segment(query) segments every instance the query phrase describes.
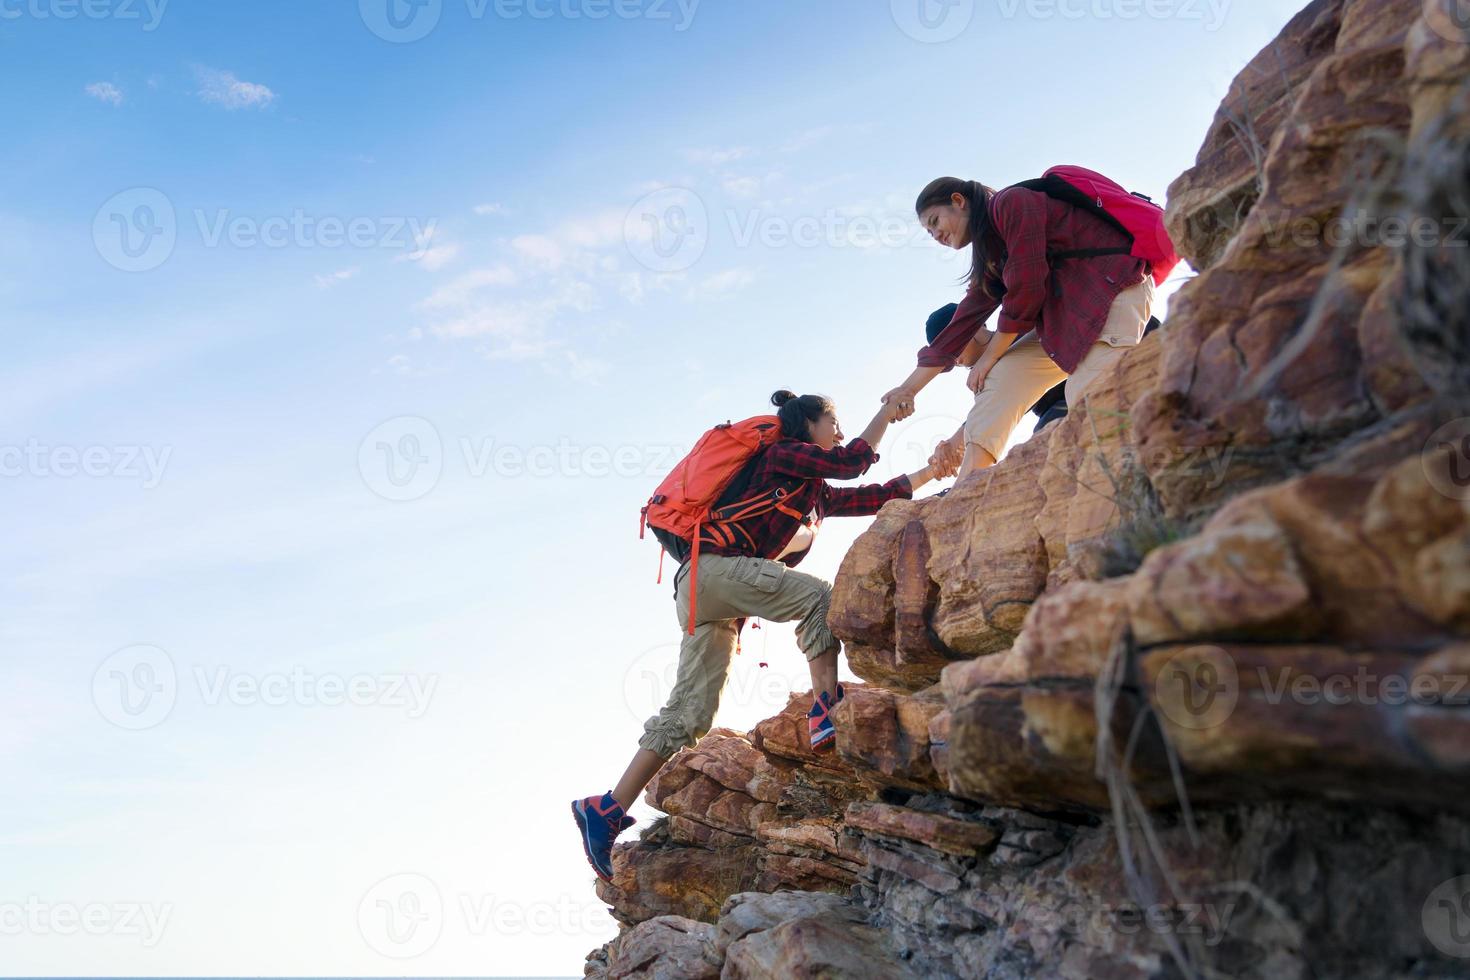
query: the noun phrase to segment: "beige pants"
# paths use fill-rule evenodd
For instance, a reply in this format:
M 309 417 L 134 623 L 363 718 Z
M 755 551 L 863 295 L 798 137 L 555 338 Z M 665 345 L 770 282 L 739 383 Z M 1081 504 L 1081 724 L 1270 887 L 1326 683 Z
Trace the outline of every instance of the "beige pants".
M 984 450 L 999 461 L 1013 431 L 1031 406 L 1046 392 L 1062 381 L 1066 381 L 1065 396 L 1069 408 L 1077 404 L 1089 385 L 1140 342 L 1153 310 L 1155 291 L 1152 275 L 1146 275 L 1143 282 L 1120 293 L 1113 304 L 1101 336 L 1069 377 L 1043 350 L 1034 331 L 1021 336 L 991 369 L 964 426 L 965 441 Z
M 744 618 L 759 618 L 774 622 L 797 622 L 797 642 L 809 661 L 841 646 L 827 626 L 831 584 L 777 562 L 758 558 L 702 555 L 699 560 L 697 618 L 693 635 L 688 632 L 689 598 L 688 594 L 689 564 L 682 565 L 676 579 L 676 607 L 680 627 L 684 630 L 675 684 L 667 704 L 645 723 L 639 746 L 667 759 L 680 748 L 693 745 L 710 730 L 738 639 L 737 622 Z

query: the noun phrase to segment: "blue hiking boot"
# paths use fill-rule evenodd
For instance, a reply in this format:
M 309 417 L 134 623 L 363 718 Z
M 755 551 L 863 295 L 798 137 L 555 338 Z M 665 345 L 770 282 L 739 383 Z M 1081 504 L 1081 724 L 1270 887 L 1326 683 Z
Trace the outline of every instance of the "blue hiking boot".
M 585 853 L 594 871 L 602 880 L 612 882 L 613 870 L 611 855 L 613 844 L 619 834 L 636 823 L 636 819 L 626 815 L 610 791 L 600 797 L 590 797 L 572 802 L 572 811 L 581 834 Z
M 837 686 L 837 696 L 834 701 L 825 691 L 818 695 L 808 713 L 810 747 L 813 752 L 825 752 L 835 747 L 835 729 L 830 714 L 831 710 L 843 699 L 845 692 L 840 682 Z

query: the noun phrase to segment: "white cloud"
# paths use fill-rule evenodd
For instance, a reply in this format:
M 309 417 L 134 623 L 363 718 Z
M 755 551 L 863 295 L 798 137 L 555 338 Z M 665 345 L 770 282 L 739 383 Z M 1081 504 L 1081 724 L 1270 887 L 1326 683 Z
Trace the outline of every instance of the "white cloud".
M 276 94 L 265 85 L 243 81 L 228 71 L 204 68 L 195 69 L 200 87 L 197 92 L 200 99 L 207 103 L 219 105 L 228 110 L 266 108 L 276 99 Z
M 524 258 L 549 268 L 559 267 L 563 263 L 565 256 L 561 246 L 552 236 L 537 234 L 516 236 L 511 242 L 512 248 Z
M 785 174 L 779 168 L 761 174 L 728 172 L 721 174 L 721 188 L 725 194 L 735 198 L 754 199 L 764 193 L 771 193 L 773 189 L 779 187 L 785 179 Z
M 757 196 L 761 189 L 761 179 L 754 177 L 746 176 L 744 177 L 731 177 L 723 180 L 722 187 L 726 193 L 734 197 L 749 198 Z
M 360 270 L 356 267 L 350 267 L 327 274 L 319 274 L 314 277 L 314 282 L 319 289 L 329 289 L 338 284 L 354 278 Z
M 620 211 L 603 211 L 575 221 L 565 223 L 555 232 L 558 238 L 575 247 L 590 249 L 598 249 L 620 244 L 624 241 L 624 229 L 627 215 Z
M 554 303 L 545 300 L 479 304 L 458 316 L 432 326 L 428 332 L 443 340 L 476 340 L 475 352 L 489 360 L 528 360 L 542 358 L 558 345 L 546 336 L 545 327 L 554 312 Z
M 611 373 L 611 366 L 605 362 L 597 359 L 585 357 L 574 350 L 566 350 L 565 355 L 568 372 L 574 381 L 593 381 L 600 380 Z
M 750 285 L 755 279 L 754 273 L 749 269 L 737 267 L 709 276 L 691 287 L 688 294 L 690 299 L 720 297 L 734 293 Z
M 464 315 L 442 322 L 430 328 L 430 332 L 437 337 L 451 339 L 491 336 L 504 339 L 524 339 L 534 332 L 535 324 L 530 311 L 525 304 L 499 304 L 480 306 Z
M 530 230 L 499 241 L 506 253 L 500 263 L 467 271 L 446 280 L 416 306 L 429 319 L 423 326 L 424 334 L 446 341 L 472 340 L 475 353 L 489 359 L 541 359 L 549 369 L 562 363 L 551 355 L 569 349 L 558 337 L 564 318 L 573 320 L 602 309 L 608 300 L 637 304 L 652 289 L 668 290 L 664 278 L 629 269 L 629 256 L 625 253 L 625 210 L 611 208 L 582 210 L 577 218 L 543 230 Z M 586 359 L 578 364 L 562 364 L 579 376 L 589 376 L 602 370 Z M 506 292 L 490 294 L 491 288 L 506 288 Z
M 829 124 L 809 129 L 795 136 L 779 148 L 780 153 L 795 153 L 826 142 L 835 136 L 860 136 L 870 134 L 873 129 L 872 123 L 846 123 L 844 124 Z
M 124 94 L 120 89 L 108 82 L 98 82 L 89 84 L 84 88 L 87 95 L 115 106 L 121 105 L 124 100 Z
M 504 205 L 498 202 L 479 204 L 473 208 L 473 212 L 477 215 L 482 216 L 490 216 L 503 214 L 505 210 Z
M 831 136 L 835 128 L 829 124 L 808 130 L 794 137 L 780 148 L 782 153 L 790 153 L 799 151 L 821 143 Z
M 416 250 L 397 256 L 394 262 L 413 262 L 420 268 L 430 272 L 437 271 L 450 263 L 459 255 L 460 247 L 457 243 L 449 242 L 438 243 L 439 236 L 437 227 L 432 223 L 423 233 L 415 235 Z
M 456 243 L 447 243 L 442 245 L 435 245 L 408 256 L 409 260 L 414 261 L 422 268 L 428 271 L 436 271 L 442 268 L 458 256 L 460 249 Z
M 439 288 L 419 305 L 427 310 L 466 305 L 476 291 L 489 287 L 514 285 L 519 280 L 514 270 L 504 264 L 467 272 Z
M 693 148 L 684 150 L 683 155 L 690 163 L 713 167 L 724 166 L 732 162 L 751 156 L 754 151 L 747 147 L 731 147 L 729 148 Z

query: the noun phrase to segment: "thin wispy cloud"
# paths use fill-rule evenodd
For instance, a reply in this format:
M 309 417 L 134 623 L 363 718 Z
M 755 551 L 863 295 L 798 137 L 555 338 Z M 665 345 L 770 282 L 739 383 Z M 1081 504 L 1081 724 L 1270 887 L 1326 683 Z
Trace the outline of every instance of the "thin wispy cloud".
M 314 277 L 314 282 L 319 289 L 329 289 L 343 282 L 350 280 L 356 276 L 360 270 L 356 267 L 342 269 L 328 274 L 319 274 Z
M 795 153 L 824 144 L 836 137 L 845 136 L 861 136 L 871 133 L 873 128 L 870 123 L 848 123 L 844 124 L 831 124 L 815 127 L 798 134 L 779 147 L 780 153 Z
M 515 237 L 511 242 L 511 247 L 523 258 L 546 268 L 557 268 L 563 263 L 565 256 L 561 245 L 552 236 L 541 234 L 529 234 Z
M 276 94 L 270 88 L 262 84 L 242 80 L 229 71 L 201 67 L 195 69 L 199 87 L 196 94 L 204 103 L 216 105 L 230 111 L 245 109 L 263 109 L 275 102 Z
M 503 214 L 505 210 L 504 205 L 497 202 L 477 205 L 473 208 L 473 212 L 479 216 L 491 216 Z
M 724 148 L 691 148 L 683 151 L 683 155 L 688 162 L 699 165 L 713 167 L 719 167 L 748 157 L 754 154 L 754 150 L 744 146 Z
M 96 82 L 85 86 L 86 94 L 102 102 L 116 106 L 120 106 L 124 101 L 124 93 L 116 86 L 108 82 Z
M 454 243 L 446 243 L 441 245 L 434 245 L 410 257 L 415 262 L 422 268 L 428 271 L 437 271 L 453 261 L 459 255 L 460 247 Z
M 590 213 L 582 218 L 566 222 L 549 231 L 518 235 L 509 243 L 519 257 L 544 270 L 556 270 L 567 264 L 583 267 L 601 266 L 607 272 L 604 251 L 621 247 L 627 242 L 627 215 L 624 211 L 605 210 Z
M 742 198 L 752 198 L 759 194 L 761 189 L 761 178 L 750 176 L 738 176 L 724 179 L 721 186 L 726 193 L 732 196 Z
M 703 298 L 717 298 L 734 294 L 754 283 L 755 275 L 750 269 L 736 267 L 707 277 L 692 286 L 687 293 L 691 301 Z
M 420 242 L 420 248 L 412 252 L 396 257 L 395 262 L 412 262 L 422 269 L 431 272 L 441 269 L 457 258 L 460 252 L 460 244 L 452 242 L 439 242 L 437 228 L 431 227 Z
M 467 304 L 478 291 L 489 288 L 514 285 L 519 280 L 514 270 L 505 265 L 497 265 L 464 273 L 438 289 L 419 305 L 425 309 L 442 309 Z

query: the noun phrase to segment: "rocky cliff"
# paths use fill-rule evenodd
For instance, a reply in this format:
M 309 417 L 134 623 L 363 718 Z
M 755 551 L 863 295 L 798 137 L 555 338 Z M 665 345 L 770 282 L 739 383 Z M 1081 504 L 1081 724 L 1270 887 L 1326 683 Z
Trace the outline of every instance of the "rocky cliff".
M 976 483 L 939 498 L 890 504 L 847 557 L 836 584 L 831 621 L 861 679 L 837 710 L 838 753 L 818 758 L 805 749 L 804 698 L 745 734 L 721 729 L 669 761 L 646 795 L 667 817 L 615 851 L 616 882 L 599 890 L 626 930 L 588 958 L 589 977 L 1470 977 L 1470 245 L 1470 27 L 1455 0 L 1314 0 L 1242 72 L 1209 129 L 1195 165 L 1169 188 L 1168 227 L 1198 274 L 1174 299 L 1169 320 L 1062 422 L 1039 433 Z

